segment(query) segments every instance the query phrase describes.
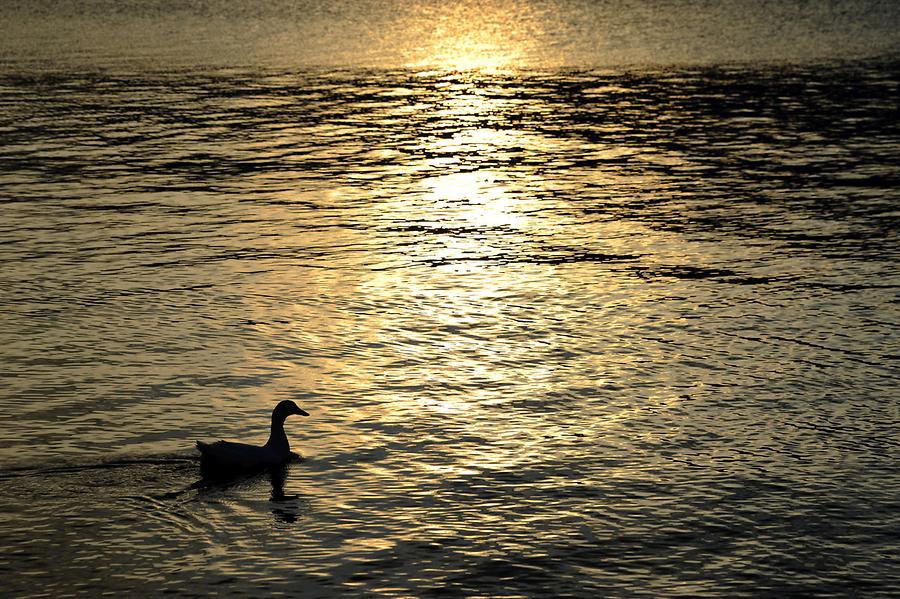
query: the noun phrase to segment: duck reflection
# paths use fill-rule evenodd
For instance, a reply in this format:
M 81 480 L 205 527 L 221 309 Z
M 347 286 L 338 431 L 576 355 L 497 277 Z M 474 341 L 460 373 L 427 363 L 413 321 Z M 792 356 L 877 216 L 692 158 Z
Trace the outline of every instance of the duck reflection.
M 299 512 L 299 505 L 300 496 L 296 494 L 285 494 L 284 489 L 288 468 L 285 464 L 277 467 L 273 467 L 268 470 L 268 474 L 272 489 L 270 501 L 275 504 L 272 508 L 271 512 L 277 521 L 290 524 L 296 522 Z
M 267 479 L 271 486 L 271 492 L 269 500 L 272 505 L 271 512 L 277 522 L 291 524 L 296 522 L 300 515 L 304 501 L 301 495 L 285 492 L 285 487 L 291 463 L 303 460 L 296 454 L 292 454 L 291 461 L 251 472 L 238 472 L 227 474 L 220 471 L 209 472 L 201 470 L 201 478 L 190 485 L 180 490 L 160 495 L 158 499 L 176 499 L 192 491 L 196 491 L 198 498 L 212 498 L 216 495 L 235 489 L 258 487 L 263 480 Z
M 271 487 L 271 501 L 278 502 L 299 499 L 298 494 L 285 494 L 285 485 L 290 464 L 295 461 L 299 461 L 303 458 L 295 457 L 289 462 L 260 469 L 250 472 L 238 472 L 230 475 L 217 471 L 211 473 L 207 471 L 201 471 L 201 479 L 191 486 L 197 489 L 210 488 L 222 489 L 231 487 L 252 486 L 265 478 L 269 480 Z

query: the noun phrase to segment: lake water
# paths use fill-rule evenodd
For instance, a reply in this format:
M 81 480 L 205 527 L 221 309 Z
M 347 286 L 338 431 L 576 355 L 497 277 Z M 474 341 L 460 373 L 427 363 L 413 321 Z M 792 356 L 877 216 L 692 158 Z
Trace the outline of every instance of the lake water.
M 0 47 L 0 590 L 3 597 L 119 594 L 335 597 L 580 597 L 895 596 L 900 585 L 900 266 L 900 8 L 890 2 L 574 2 L 230 3 L 86 2 L 2 3 L 6 21 Z M 265 441 L 272 406 L 291 398 L 312 415 L 286 422 L 293 449 L 305 456 L 279 472 L 215 482 L 201 481 L 194 440 Z

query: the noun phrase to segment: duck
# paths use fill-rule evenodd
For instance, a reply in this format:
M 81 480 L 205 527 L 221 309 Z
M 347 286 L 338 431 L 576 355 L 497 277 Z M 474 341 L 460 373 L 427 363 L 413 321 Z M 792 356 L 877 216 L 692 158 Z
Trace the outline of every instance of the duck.
M 212 443 L 196 442 L 196 446 L 201 455 L 201 470 L 205 473 L 217 473 L 222 474 L 260 470 L 284 464 L 289 461 L 294 454 L 291 452 L 289 442 L 284 430 L 284 423 L 288 416 L 293 415 L 310 416 L 307 412 L 290 400 L 282 400 L 273 410 L 271 420 L 271 431 L 268 441 L 262 446 L 220 440 Z

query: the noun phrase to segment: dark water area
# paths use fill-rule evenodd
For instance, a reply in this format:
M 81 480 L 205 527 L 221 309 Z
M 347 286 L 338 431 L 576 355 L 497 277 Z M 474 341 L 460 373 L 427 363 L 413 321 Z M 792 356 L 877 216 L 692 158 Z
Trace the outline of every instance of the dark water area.
M 900 482 L 900 368 L 900 65 L 889 30 L 898 12 L 885 3 L 779 3 L 803 18 L 762 20 L 768 2 L 733 18 L 703 3 L 566 3 L 521 3 L 504 30 L 501 4 L 477 9 L 483 27 L 446 27 L 445 37 L 399 36 L 434 23 L 434 11 L 455 7 L 458 25 L 475 4 L 416 2 L 418 22 L 373 2 L 360 12 L 388 44 L 358 46 L 360 21 L 346 18 L 347 4 L 319 4 L 346 37 L 272 49 L 273 30 L 310 34 L 326 17 L 259 19 L 303 9 L 244 7 L 250 16 L 197 5 L 195 20 L 165 29 L 166 4 L 150 3 L 99 18 L 105 3 L 85 2 L 59 10 L 15 4 L 14 33 L 33 45 L 0 42 L 0 62 L 0 593 L 5 597 L 117 594 L 336 597 L 893 597 L 900 586 Z M 224 480 L 202 480 L 194 440 L 265 441 L 273 405 L 292 398 L 311 415 L 286 421 L 293 450 L 304 455 L 281 469 Z M 742 33 L 780 40 L 772 23 L 806 33 L 802 40 L 735 59 Z M 685 17 L 693 7 L 725 33 L 702 52 L 685 45 L 704 20 Z M 649 11 L 666 24 L 631 44 L 615 36 L 624 26 L 638 31 Z M 48 22 L 77 13 L 92 26 L 52 33 Z M 240 52 L 233 44 L 250 36 L 267 52 Z M 204 22 L 214 45 L 188 44 Z M 496 49 L 476 32 L 507 36 Z M 70 43 L 66 52 L 41 42 L 48 36 Z M 165 44 L 141 23 L 168 30 Z M 648 58 L 678 46 L 671 60 Z

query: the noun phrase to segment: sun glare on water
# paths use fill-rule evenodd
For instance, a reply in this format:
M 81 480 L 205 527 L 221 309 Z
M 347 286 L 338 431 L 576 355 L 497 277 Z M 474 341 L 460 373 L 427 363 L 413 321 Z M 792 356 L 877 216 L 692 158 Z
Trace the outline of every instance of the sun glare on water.
M 485 40 L 472 39 L 463 37 L 444 39 L 438 41 L 433 50 L 433 54 L 426 60 L 421 62 L 418 66 L 435 68 L 451 71 L 470 71 L 493 72 L 509 69 L 515 64 L 516 52 L 512 49 L 500 47 Z
M 519 67 L 525 60 L 533 40 L 541 35 L 538 29 L 541 21 L 516 2 L 462 2 L 446 4 L 428 16 L 427 22 L 432 24 L 430 31 L 423 32 L 424 38 L 421 47 L 424 53 L 419 53 L 410 66 L 449 71 L 472 71 L 487 72 L 513 70 Z

